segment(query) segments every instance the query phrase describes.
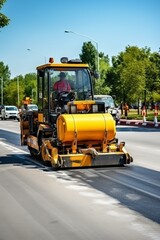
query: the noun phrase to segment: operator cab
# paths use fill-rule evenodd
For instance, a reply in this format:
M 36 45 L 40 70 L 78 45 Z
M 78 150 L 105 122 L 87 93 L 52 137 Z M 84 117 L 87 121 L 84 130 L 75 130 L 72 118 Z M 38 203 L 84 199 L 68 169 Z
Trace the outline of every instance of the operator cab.
M 89 70 L 88 64 L 83 64 L 79 59 L 67 61 L 69 60 L 66 58 L 62 58 L 60 63 L 54 63 L 53 59 L 50 59 L 50 63 L 37 67 L 38 85 L 38 106 L 39 110 L 43 111 L 46 119 L 50 122 L 50 116 L 54 113 L 63 113 L 67 112 L 67 103 L 72 101 L 93 100 L 93 89 L 91 77 Z M 55 83 L 59 81 L 61 75 L 65 74 L 65 81 L 67 81 L 70 87 L 67 89 L 61 91 L 57 91 L 54 87 Z

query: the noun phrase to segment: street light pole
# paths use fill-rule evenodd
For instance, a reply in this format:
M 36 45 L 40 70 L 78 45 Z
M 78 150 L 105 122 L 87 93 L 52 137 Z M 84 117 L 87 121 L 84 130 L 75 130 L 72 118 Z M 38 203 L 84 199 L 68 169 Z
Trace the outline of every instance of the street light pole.
M 19 108 L 19 77 L 17 77 L 17 95 L 18 103 L 17 104 Z
M 92 41 L 96 44 L 97 54 L 97 70 L 99 73 L 99 54 L 98 50 L 99 52 L 98 47 L 98 42 L 86 35 L 81 34 L 73 31 L 67 30 L 63 31 L 66 33 L 70 33 L 75 34 L 80 36 L 85 37 Z
M 3 105 L 3 77 L 1 77 L 1 105 Z

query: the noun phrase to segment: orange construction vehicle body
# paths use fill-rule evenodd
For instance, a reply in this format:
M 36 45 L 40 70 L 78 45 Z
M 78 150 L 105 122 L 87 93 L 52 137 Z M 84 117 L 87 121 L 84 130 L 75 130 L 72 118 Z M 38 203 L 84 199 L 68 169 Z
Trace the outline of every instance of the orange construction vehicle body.
M 94 100 L 92 80 L 93 77 L 89 69 L 88 64 L 84 64 L 77 60 L 72 60 L 68 61 L 65 57 L 61 63 L 54 63 L 52 58 L 50 63 L 37 67 L 37 82 L 38 88 L 37 97 L 38 111 L 27 112 L 27 111 L 21 113 L 21 141 L 22 145 L 27 145 L 31 155 L 41 158 L 45 162 L 49 162 L 52 166 L 56 168 L 98 166 L 119 165 L 128 164 L 133 161 L 132 157 L 130 156 L 125 148 L 125 143 L 123 142 L 118 143 L 118 139 L 116 137 L 116 132 L 115 121 L 111 114 L 105 112 L 105 103 Z M 53 86 L 56 81 L 59 81 L 59 76 L 63 73 L 66 77 L 71 87 L 71 91 L 58 93 L 54 90 Z

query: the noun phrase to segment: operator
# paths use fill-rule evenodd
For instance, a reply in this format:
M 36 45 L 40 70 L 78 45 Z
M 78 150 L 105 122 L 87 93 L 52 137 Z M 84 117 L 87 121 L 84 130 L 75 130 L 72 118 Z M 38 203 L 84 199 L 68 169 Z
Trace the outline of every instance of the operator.
M 71 91 L 71 87 L 69 83 L 66 79 L 65 76 L 66 78 L 66 74 L 64 72 L 60 72 L 59 77 L 60 79 L 56 82 L 55 83 L 53 86 L 53 89 L 58 92 L 69 92 Z

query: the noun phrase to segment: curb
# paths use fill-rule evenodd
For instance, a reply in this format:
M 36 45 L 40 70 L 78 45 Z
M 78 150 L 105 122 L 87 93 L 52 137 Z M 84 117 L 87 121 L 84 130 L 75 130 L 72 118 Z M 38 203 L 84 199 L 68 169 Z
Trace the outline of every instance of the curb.
M 120 119 L 119 123 L 117 124 L 120 125 L 129 125 L 134 126 L 145 127 L 156 128 L 160 128 L 160 122 L 156 123 L 147 121 L 145 122 L 142 121 L 144 120 L 134 120 Z

